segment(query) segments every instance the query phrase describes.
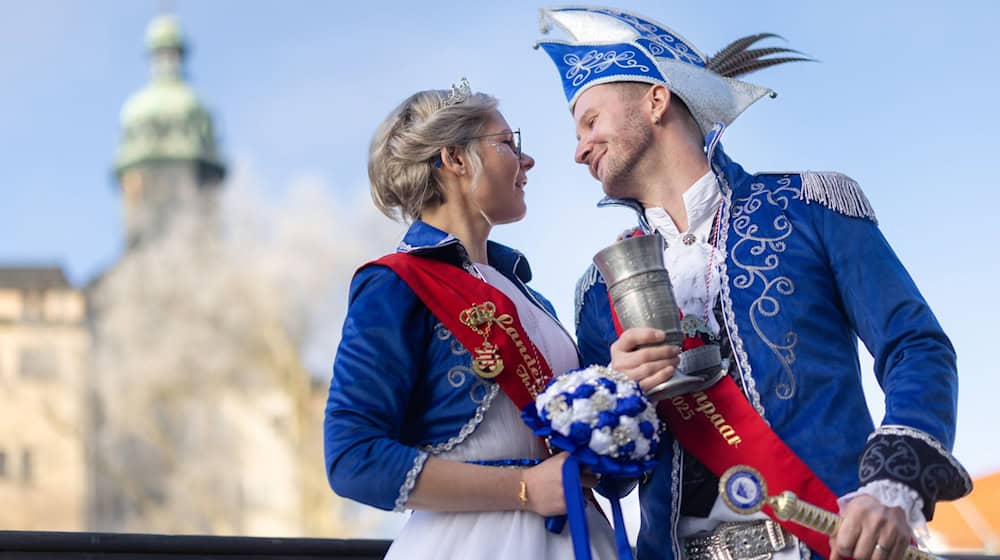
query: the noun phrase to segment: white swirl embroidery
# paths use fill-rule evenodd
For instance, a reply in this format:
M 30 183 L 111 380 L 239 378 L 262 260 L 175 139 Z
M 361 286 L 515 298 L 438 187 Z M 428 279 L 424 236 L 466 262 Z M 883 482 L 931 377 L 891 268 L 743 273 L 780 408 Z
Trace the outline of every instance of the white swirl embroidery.
M 776 391 L 778 398 L 785 400 L 792 398 L 796 391 L 796 381 L 791 366 L 796 360 L 795 347 L 798 341 L 797 333 L 790 331 L 785 333 L 781 342 L 773 340 L 764 331 L 761 320 L 775 317 L 781 310 L 780 296 L 791 296 L 795 291 L 794 282 L 786 275 L 769 277 L 769 273 L 776 271 L 780 264 L 780 254 L 787 250 L 785 241 L 793 232 L 792 224 L 784 214 L 780 213 L 771 222 L 772 232 L 761 232 L 759 225 L 753 222 L 751 216 L 767 204 L 783 211 L 788 208 L 789 200 L 800 196 L 800 190 L 791 185 L 791 178 L 786 176 L 778 180 L 776 188 L 770 189 L 760 182 L 751 184 L 749 196 L 735 200 L 733 210 L 733 231 L 739 238 L 730 250 L 730 259 L 734 266 L 743 271 L 734 277 L 733 286 L 738 289 L 749 289 L 760 282 L 761 292 L 750 306 L 749 318 L 756 333 L 777 358 L 785 373 L 786 378 L 777 384 Z M 766 255 L 759 264 L 741 262 L 738 252 L 742 250 L 755 257 Z
M 436 444 L 429 444 L 422 447 L 423 450 L 432 454 L 437 455 L 449 451 L 464 440 L 471 435 L 482 421 L 486 412 L 499 392 L 499 385 L 494 383 L 489 385 L 485 390 L 485 395 L 482 400 L 473 417 L 462 427 L 457 435 L 452 437 L 448 441 Z
M 451 331 L 445 327 L 442 323 L 438 322 L 434 327 L 435 335 L 437 339 L 442 341 L 450 339 L 451 353 L 456 356 L 463 355 L 468 353 L 467 349 L 455 338 L 452 335 Z
M 720 263 L 721 297 L 725 323 L 729 332 L 729 337 L 737 364 L 737 369 L 742 386 L 745 393 L 759 415 L 767 421 L 759 393 L 756 389 L 756 383 L 752 373 L 752 368 L 741 338 L 732 303 L 728 266 L 725 261 Z M 732 190 L 725 175 L 718 166 L 713 165 L 713 169 L 718 180 L 723 194 L 724 205 L 719 232 L 718 247 L 723 248 L 728 247 L 728 235 L 732 204 Z
M 446 375 L 447 382 L 454 388 L 460 388 L 464 386 L 468 377 L 474 379 L 469 391 L 470 400 L 477 404 L 481 404 L 487 396 L 491 383 L 475 375 L 468 365 L 457 365 L 450 368 Z M 469 354 L 468 350 L 461 344 L 443 324 L 439 322 L 434 326 L 435 336 L 438 340 L 445 341 L 450 340 L 450 350 L 453 355 L 458 356 Z
M 648 72 L 649 68 L 635 60 L 635 51 L 627 50 L 620 53 L 614 50 L 603 51 L 591 50 L 581 57 L 574 53 L 566 54 L 563 59 L 569 67 L 565 75 L 565 79 L 572 79 L 572 86 L 578 86 L 586 80 L 592 72 L 596 74 L 601 74 L 609 68 L 615 66 L 626 69 L 635 69 Z
M 449 369 L 446 375 L 447 380 L 450 385 L 455 388 L 461 388 L 465 383 L 466 378 L 471 376 L 473 380 L 469 393 L 470 400 L 477 404 L 481 404 L 485 399 L 490 387 L 494 384 L 476 376 L 470 367 L 465 365 L 456 365 Z
M 698 66 L 704 66 L 704 60 L 686 44 L 664 29 L 652 23 L 642 20 L 631 14 L 608 9 L 596 10 L 596 12 L 610 15 L 630 25 L 640 34 L 640 38 L 649 40 L 649 52 L 654 56 L 661 56 L 666 53 L 679 61 L 694 64 Z

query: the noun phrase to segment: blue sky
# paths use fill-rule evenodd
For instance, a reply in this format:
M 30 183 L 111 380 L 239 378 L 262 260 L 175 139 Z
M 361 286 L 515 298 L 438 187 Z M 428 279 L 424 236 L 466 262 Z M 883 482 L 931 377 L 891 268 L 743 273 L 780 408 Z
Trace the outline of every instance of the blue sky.
M 999 4 L 985 0 L 926 4 L 898 1 L 805 2 L 766 0 L 753 2 L 607 2 L 663 21 L 708 53 L 741 35 L 771 30 L 822 62 L 784 66 L 759 72 L 751 80 L 780 92 L 776 100 L 763 100 L 736 121 L 724 140 L 728 153 L 752 171 L 839 170 L 858 179 L 877 210 L 883 230 L 951 336 L 960 355 L 960 419 L 956 453 L 976 475 L 1000 468 L 1000 455 L 992 446 L 998 392 L 993 335 L 1000 306 L 989 289 L 998 271 L 998 183 L 990 163 L 997 155 L 997 66 Z M 528 186 L 529 216 L 521 223 L 496 229 L 494 238 L 524 250 L 533 264 L 536 287 L 552 299 L 564 320 L 572 321 L 572 286 L 592 255 L 632 221 L 625 211 L 593 208 L 601 189 L 573 159 L 574 134 L 555 70 L 545 54 L 530 48 L 537 37 L 537 2 L 266 2 L 177 0 L 172 4 L 192 45 L 188 66 L 189 80 L 215 114 L 225 155 L 264 196 L 279 200 L 293 183 L 309 177 L 345 209 L 367 199 L 366 146 L 376 125 L 405 95 L 423 88 L 445 88 L 464 74 L 477 90 L 495 93 L 509 122 L 522 129 L 525 149 L 538 160 Z M 109 170 L 118 139 L 118 112 L 126 97 L 146 83 L 148 70 L 142 46 L 145 27 L 158 10 L 156 1 L 0 0 L 0 263 L 62 263 L 75 283 L 82 283 L 115 259 L 121 244 L 119 198 Z

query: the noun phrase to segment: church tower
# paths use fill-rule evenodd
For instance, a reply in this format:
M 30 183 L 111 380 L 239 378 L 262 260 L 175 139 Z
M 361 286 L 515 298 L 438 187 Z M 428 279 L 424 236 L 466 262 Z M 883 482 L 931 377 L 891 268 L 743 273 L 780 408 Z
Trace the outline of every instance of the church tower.
M 122 190 L 127 248 L 131 249 L 163 233 L 173 218 L 184 209 L 194 210 L 210 223 L 214 222 L 218 190 L 227 170 L 219 155 L 212 119 L 208 111 L 185 80 L 184 69 L 187 46 L 176 19 L 170 15 L 160 15 L 151 22 L 146 32 L 146 47 L 151 63 L 151 81 L 128 99 L 121 111 L 122 138 L 115 160 L 115 176 Z
M 122 192 L 127 249 L 119 260 L 90 285 L 88 321 L 93 333 L 91 396 L 89 529 L 100 531 L 272 536 L 347 536 L 357 530 L 352 516 L 339 517 L 343 502 L 330 491 L 322 469 L 316 469 L 315 458 L 322 455 L 321 419 L 326 390 L 312 379 L 301 362 L 302 335 L 286 327 L 286 301 L 257 265 L 249 267 L 222 230 L 221 189 L 226 167 L 219 156 L 212 117 L 185 80 L 183 66 L 188 48 L 175 18 L 163 14 L 152 21 L 145 37 L 152 68 L 151 82 L 129 98 L 121 111 L 122 137 L 113 168 Z

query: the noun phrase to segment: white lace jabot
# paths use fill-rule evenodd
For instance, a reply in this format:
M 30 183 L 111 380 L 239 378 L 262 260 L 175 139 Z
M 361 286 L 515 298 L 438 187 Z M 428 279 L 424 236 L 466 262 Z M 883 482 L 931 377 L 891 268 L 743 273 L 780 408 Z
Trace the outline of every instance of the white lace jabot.
M 678 306 L 687 320 L 682 322 L 682 330 L 689 336 L 700 330 L 716 336 L 720 328 L 711 310 L 720 292 L 720 266 L 725 256 L 709 243 L 712 236 L 714 219 L 722 200 L 715 175 L 710 171 L 696 181 L 683 195 L 689 226 L 688 231 L 680 232 L 673 220 L 663 208 L 646 208 L 645 214 L 650 224 L 664 237 L 667 246 L 664 252 L 665 262 Z M 712 269 L 709 274 L 709 262 Z

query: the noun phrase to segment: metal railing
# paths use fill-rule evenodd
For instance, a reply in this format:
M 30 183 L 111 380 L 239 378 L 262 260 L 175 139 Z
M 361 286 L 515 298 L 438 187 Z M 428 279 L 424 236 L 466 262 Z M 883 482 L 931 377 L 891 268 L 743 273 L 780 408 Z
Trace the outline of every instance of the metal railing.
M 0 531 L 0 560 L 195 560 L 320 560 L 370 560 L 383 558 L 391 543 L 389 540 L 356 539 L 233 537 L 116 533 Z M 948 554 L 941 557 L 947 560 L 1000 560 L 1000 556 L 984 554 Z
M 345 539 L 232 537 L 111 533 L 0 531 L 0 559 L 23 560 L 79 560 L 100 558 L 111 560 L 187 560 L 191 559 L 304 560 L 312 559 L 367 560 L 383 558 L 392 541 L 385 540 Z

